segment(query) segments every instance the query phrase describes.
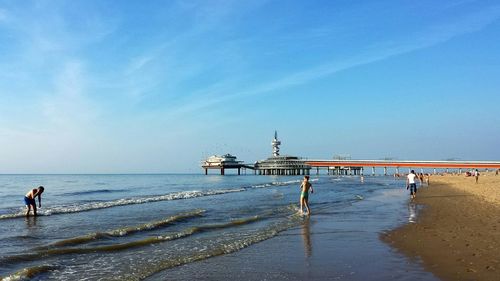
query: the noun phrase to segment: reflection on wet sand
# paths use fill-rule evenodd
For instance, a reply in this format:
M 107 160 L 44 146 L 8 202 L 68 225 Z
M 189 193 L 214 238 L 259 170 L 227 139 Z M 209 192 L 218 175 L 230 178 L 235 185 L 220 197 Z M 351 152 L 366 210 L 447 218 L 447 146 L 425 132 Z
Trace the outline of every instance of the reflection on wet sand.
M 305 218 L 302 228 L 301 234 L 303 239 L 305 255 L 306 257 L 310 257 L 312 254 L 312 247 L 310 233 L 310 218 L 308 217 L 306 218 Z
M 409 216 L 408 221 L 411 223 L 415 223 L 416 221 L 417 214 L 416 211 L 416 204 L 412 202 L 411 201 L 408 205 Z

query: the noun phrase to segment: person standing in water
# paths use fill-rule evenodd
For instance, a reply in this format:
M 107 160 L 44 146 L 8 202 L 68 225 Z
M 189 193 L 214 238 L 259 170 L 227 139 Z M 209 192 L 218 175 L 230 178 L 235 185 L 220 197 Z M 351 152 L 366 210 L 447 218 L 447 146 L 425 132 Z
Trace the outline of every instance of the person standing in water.
M 37 216 L 37 210 L 35 198 L 38 197 L 39 207 L 40 209 L 41 207 L 41 195 L 44 191 L 44 187 L 43 186 L 39 186 L 38 188 L 30 190 L 25 196 L 24 199 L 25 204 L 27 208 L 26 212 L 26 216 L 29 216 L 31 208 L 32 206 L 33 208 L 33 212 L 34 216 Z
M 416 179 L 418 178 L 413 169 L 407 176 L 406 185 L 408 190 L 409 188 L 410 190 L 411 199 L 414 199 L 416 196 L 417 187 L 416 184 Z
M 309 181 L 309 175 L 305 175 L 300 187 L 301 188 L 300 203 L 300 213 L 303 214 L 303 210 L 304 206 L 305 206 L 308 215 L 311 215 L 310 208 L 308 202 L 309 190 L 310 190 L 312 194 L 314 192 L 311 184 Z

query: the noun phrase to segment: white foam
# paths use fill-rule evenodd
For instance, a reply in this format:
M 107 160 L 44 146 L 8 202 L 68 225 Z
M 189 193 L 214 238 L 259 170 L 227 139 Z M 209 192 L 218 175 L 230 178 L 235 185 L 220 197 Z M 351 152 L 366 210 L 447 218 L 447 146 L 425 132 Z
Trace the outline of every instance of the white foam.
M 222 194 L 246 191 L 249 188 L 237 187 L 239 188 L 227 189 L 220 189 L 204 191 L 197 190 L 177 192 L 156 196 L 152 196 L 133 198 L 125 198 L 111 201 L 101 202 L 95 202 L 80 204 L 53 206 L 41 209 L 38 209 L 37 215 L 49 216 L 56 214 L 73 213 L 113 207 L 118 206 L 149 203 L 153 202 L 174 200 L 195 198 L 198 197 L 218 195 Z M 250 189 L 255 188 L 264 188 L 274 186 L 283 186 L 300 183 L 302 180 L 290 180 L 292 181 L 274 182 L 255 185 L 250 186 Z M 19 212 L 15 213 L 0 215 L 0 220 L 5 219 L 21 217 L 25 216 L 25 211 L 22 207 Z M 313 179 L 310 181 L 317 181 L 317 179 Z
M 237 188 L 235 189 L 225 189 L 202 191 L 196 190 L 171 193 L 163 195 L 133 198 L 125 198 L 111 201 L 69 205 L 53 206 L 43 209 L 39 209 L 37 213 L 40 215 L 47 216 L 55 214 L 72 213 L 108 208 L 112 207 L 128 205 L 149 203 L 153 202 L 186 199 L 230 193 L 246 191 L 244 188 Z M 23 211 L 12 214 L 0 215 L 0 219 L 6 219 L 10 218 L 21 217 L 25 215 Z

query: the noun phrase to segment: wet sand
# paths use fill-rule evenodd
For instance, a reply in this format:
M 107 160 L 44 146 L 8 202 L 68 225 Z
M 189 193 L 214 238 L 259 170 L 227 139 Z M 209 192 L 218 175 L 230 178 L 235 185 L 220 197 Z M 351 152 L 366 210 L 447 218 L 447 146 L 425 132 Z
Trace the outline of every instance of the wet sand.
M 416 223 L 410 223 L 383 235 L 382 239 L 406 255 L 417 260 L 421 260 L 425 268 L 444 280 L 500 280 L 500 177 L 492 173 L 482 173 L 477 184 L 473 177 L 466 177 L 462 175 L 433 176 L 429 187 L 425 186 L 419 189 L 415 203 L 424 206 L 422 211 L 418 215 Z

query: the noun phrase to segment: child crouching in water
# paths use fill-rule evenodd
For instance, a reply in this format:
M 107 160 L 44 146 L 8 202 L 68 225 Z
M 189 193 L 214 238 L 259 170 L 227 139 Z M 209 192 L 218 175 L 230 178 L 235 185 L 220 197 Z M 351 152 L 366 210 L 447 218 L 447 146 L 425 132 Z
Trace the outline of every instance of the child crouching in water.
M 300 214 L 304 214 L 303 209 L 304 205 L 305 205 L 307 212 L 308 215 L 311 215 L 310 208 L 308 202 L 309 191 L 310 189 L 312 194 L 314 192 L 311 184 L 309 181 L 309 176 L 307 175 L 303 177 L 305 178 L 301 184 L 300 189 L 301 187 L 300 204 Z

